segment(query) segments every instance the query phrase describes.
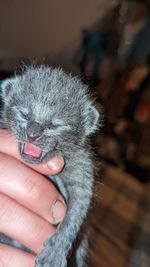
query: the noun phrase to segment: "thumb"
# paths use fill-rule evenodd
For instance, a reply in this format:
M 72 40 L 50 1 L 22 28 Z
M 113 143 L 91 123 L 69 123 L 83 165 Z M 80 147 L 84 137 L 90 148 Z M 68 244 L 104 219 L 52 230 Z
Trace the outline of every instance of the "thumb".
M 15 158 L 21 161 L 26 165 L 30 166 L 33 169 L 45 175 L 54 175 L 60 172 L 62 169 L 64 165 L 64 159 L 60 156 L 50 158 L 47 162 L 45 162 L 38 164 L 30 164 L 23 161 L 22 160 L 19 153 L 18 149 L 18 145 L 16 140 L 9 131 L 5 130 L 0 130 L 0 152 L 6 154 Z

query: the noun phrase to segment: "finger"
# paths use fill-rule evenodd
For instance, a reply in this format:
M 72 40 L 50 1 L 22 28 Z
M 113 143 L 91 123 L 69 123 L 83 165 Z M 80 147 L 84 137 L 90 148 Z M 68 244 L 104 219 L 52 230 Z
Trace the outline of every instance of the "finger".
M 52 224 L 56 224 L 62 221 L 65 215 L 66 211 L 66 206 L 62 197 L 58 192 L 52 183 L 51 183 L 40 174 L 31 169 L 24 165 L 20 162 L 15 159 L 8 156 L 4 154 L 0 154 L 0 191 L 5 194 L 9 196 L 30 210 L 44 218 Z
M 0 152 L 2 152 L 9 155 L 14 157 L 19 160 L 22 161 L 22 160 L 18 151 L 18 145 L 16 139 L 12 136 L 10 132 L 6 130 L 0 130 Z M 43 163 L 37 165 L 29 164 L 25 162 L 24 163 L 37 171 L 46 175 L 53 175 L 59 173 L 62 169 L 64 165 L 64 161 L 62 157 L 58 156 L 60 157 L 54 157 L 49 159 L 47 162 Z
M 13 239 L 17 240 L 20 243 L 24 245 L 36 253 L 40 252 L 43 246 L 44 241 L 50 236 L 54 234 L 55 230 L 55 228 L 43 219 L 37 215 L 28 210 L 13 200 L 6 196 L 0 193 L 0 231 Z
M 3 267 L 34 267 L 35 265 L 35 258 L 34 256 L 30 254 L 12 247 L 6 245 L 0 244 L 0 266 Z

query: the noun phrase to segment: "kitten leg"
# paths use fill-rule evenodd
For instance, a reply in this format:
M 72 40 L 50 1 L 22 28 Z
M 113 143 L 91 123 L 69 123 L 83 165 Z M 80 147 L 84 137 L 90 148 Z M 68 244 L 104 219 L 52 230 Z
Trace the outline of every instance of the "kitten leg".
M 91 197 L 92 193 L 92 187 L 88 178 L 87 176 L 87 185 L 78 182 L 78 184 L 74 182 L 71 184 L 68 180 L 67 189 L 69 193 L 68 211 L 64 220 L 59 226 L 55 234 L 51 237 L 45 242 L 44 248 L 41 253 L 37 256 L 36 261 L 36 267 L 51 267 L 49 266 L 58 267 L 67 267 L 67 256 L 69 251 L 76 236 L 79 231 L 84 219 L 86 216 L 90 202 Z M 81 174 L 79 181 L 85 180 Z M 72 181 L 76 180 L 74 178 Z M 88 182 L 89 181 L 89 185 Z

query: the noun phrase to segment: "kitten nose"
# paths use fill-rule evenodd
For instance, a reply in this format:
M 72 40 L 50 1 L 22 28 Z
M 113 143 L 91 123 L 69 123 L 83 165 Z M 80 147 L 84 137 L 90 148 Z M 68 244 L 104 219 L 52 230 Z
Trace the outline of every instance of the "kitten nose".
M 26 129 L 27 136 L 30 141 L 34 141 L 35 140 L 39 137 L 40 137 L 42 132 L 42 128 L 40 124 L 36 122 L 29 122 L 27 126 L 27 131 Z

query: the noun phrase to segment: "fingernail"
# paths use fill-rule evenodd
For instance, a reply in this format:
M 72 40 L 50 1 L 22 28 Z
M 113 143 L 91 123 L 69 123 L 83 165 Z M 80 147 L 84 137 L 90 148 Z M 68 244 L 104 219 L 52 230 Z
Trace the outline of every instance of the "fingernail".
M 47 164 L 50 168 L 54 170 L 58 170 L 62 168 L 64 165 L 64 159 L 61 157 L 56 157 L 52 158 L 49 162 L 48 160 Z
M 63 201 L 57 200 L 52 204 L 52 209 L 51 211 L 53 220 L 53 224 L 57 224 L 62 221 L 62 220 L 64 217 L 66 212 L 66 208 L 65 203 L 61 202 Z

